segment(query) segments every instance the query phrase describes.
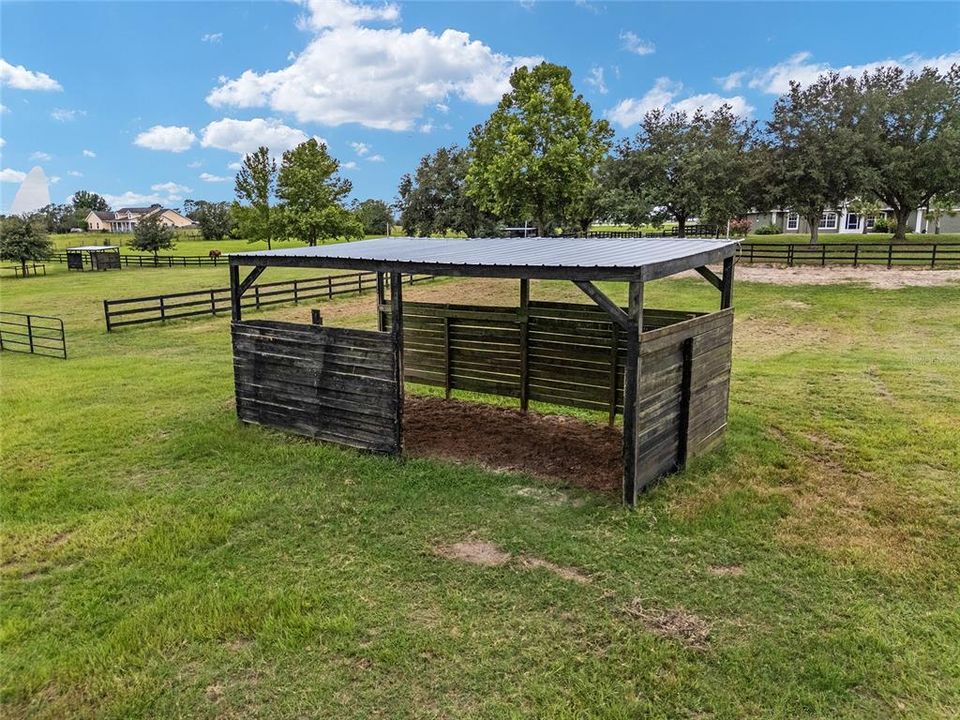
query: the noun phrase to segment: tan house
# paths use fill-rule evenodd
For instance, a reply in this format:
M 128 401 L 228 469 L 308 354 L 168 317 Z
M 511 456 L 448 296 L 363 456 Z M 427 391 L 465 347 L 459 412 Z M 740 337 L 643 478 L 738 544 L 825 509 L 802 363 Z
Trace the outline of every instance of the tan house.
M 194 227 L 193 221 L 172 209 L 164 208 L 158 203 L 145 208 L 121 208 L 116 211 L 91 211 L 86 218 L 87 227 L 91 231 L 114 232 L 132 232 L 141 219 L 148 216 L 158 215 L 161 224 L 168 227 L 181 228 L 189 228 Z

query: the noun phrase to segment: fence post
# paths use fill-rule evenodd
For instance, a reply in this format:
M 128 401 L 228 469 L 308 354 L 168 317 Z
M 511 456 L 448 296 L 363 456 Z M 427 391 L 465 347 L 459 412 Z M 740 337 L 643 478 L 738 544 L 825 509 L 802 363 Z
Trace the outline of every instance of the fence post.
M 62 320 L 59 320 L 60 328 L 61 342 L 63 354 L 63 359 L 67 359 L 67 352 L 65 334 L 64 326 Z
M 889 270 L 892 266 L 893 246 L 892 241 L 888 246 L 888 252 L 887 267 Z
M 332 299 L 333 295 L 332 284 L 332 276 L 328 275 L 327 277 L 328 291 L 328 299 Z
M 215 290 L 211 289 L 210 293 L 211 309 L 211 313 L 215 316 L 217 312 L 215 294 Z
M 794 257 L 794 244 L 792 243 L 788 245 L 788 267 L 793 267 Z
M 258 310 L 261 308 L 260 299 L 260 289 L 259 285 L 254 285 L 255 297 L 255 305 Z
M 298 281 L 294 279 L 293 284 L 293 289 L 294 303 L 298 305 Z
M 28 314 L 27 317 L 27 322 L 28 338 L 30 350 L 32 354 L 34 351 L 34 346 L 32 332 L 32 323 L 31 318 L 32 316 Z
M 821 245 L 821 267 L 825 267 L 826 255 L 826 245 L 825 243 Z
M 161 295 L 159 298 L 160 313 L 162 322 L 165 322 L 166 317 L 165 312 L 165 303 L 164 296 Z
M 930 264 L 931 269 L 935 267 L 937 247 L 937 243 L 933 243 L 931 250 L 931 266 Z
M 854 251 L 853 266 L 854 268 L 858 267 L 859 243 L 854 243 Z
M 103 306 L 106 329 L 107 333 L 111 331 L 111 326 L 109 310 L 109 301 L 105 299 L 103 302 Z

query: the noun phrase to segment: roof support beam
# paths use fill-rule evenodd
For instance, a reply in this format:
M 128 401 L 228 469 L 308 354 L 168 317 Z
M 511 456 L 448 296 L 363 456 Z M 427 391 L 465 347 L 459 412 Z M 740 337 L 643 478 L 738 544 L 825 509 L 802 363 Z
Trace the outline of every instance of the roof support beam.
M 722 290 L 722 280 L 711 270 L 705 266 L 695 267 L 695 270 L 712 285 L 718 290 Z
M 242 297 L 255 281 L 265 270 L 266 266 L 259 265 L 254 267 L 240 285 L 238 291 L 238 295 Z
M 721 292 L 721 309 L 726 309 L 732 306 L 733 296 L 734 266 L 734 257 L 724 258 L 723 267 L 723 278 Z
M 591 281 L 579 280 L 573 280 L 574 284 L 587 295 L 599 306 L 606 311 L 613 321 L 620 327 L 626 330 L 630 328 L 631 318 L 617 305 L 611 300 L 598 288 Z

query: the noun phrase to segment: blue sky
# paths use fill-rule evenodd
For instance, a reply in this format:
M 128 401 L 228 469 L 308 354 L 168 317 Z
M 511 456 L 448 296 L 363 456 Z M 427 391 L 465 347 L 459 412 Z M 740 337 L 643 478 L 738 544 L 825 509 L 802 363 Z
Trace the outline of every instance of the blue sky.
M 350 3 L 342 0 L 294 2 L 61 3 L 5 2 L 0 6 L 0 139 L 0 209 L 7 211 L 22 175 L 38 164 L 51 179 L 51 200 L 62 203 L 79 188 L 100 192 L 116 206 L 158 202 L 177 207 L 184 198 L 232 199 L 234 167 L 243 152 L 265 143 L 278 153 L 310 136 L 323 138 L 354 184 L 354 197 L 394 198 L 399 177 L 415 167 L 419 157 L 442 145 L 464 144 L 471 126 L 483 121 L 495 105 L 513 65 L 544 59 L 571 67 L 575 84 L 599 116 L 609 117 L 619 137 L 632 134 L 642 113 L 657 105 L 683 109 L 729 101 L 737 111 L 762 120 L 791 78 L 806 82 L 827 68 L 856 73 L 874 63 L 896 62 L 909 67 L 960 62 L 960 3 L 781 3 L 461 2 Z

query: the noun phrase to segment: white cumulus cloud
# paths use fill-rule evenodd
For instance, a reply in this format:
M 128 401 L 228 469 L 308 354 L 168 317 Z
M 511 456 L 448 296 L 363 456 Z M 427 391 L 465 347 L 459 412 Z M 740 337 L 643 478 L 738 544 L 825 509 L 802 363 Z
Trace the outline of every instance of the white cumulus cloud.
M 73 177 L 83 177 L 83 173 L 78 171 L 72 170 L 67 172 L 67 174 Z
M 259 118 L 248 120 L 239 120 L 227 118 L 208 124 L 201 132 L 201 145 L 230 151 L 244 155 L 253 152 L 261 145 L 269 148 L 272 154 L 276 155 L 295 147 L 310 138 L 302 130 L 290 127 L 275 118 Z
M 300 24 L 315 34 L 308 44 L 284 69 L 260 72 L 249 69 L 234 79 L 225 78 L 207 95 L 207 102 L 214 107 L 269 108 L 275 112 L 290 113 L 301 122 L 316 122 L 334 126 L 352 122 L 376 129 L 412 130 L 426 107 L 444 104 L 450 96 L 481 104 L 495 103 L 508 88 L 509 73 L 518 65 L 540 63 L 541 58 L 511 57 L 497 52 L 464 32 L 448 28 L 437 34 L 422 27 L 408 32 L 395 28 L 372 28 L 358 23 L 395 20 L 398 16 L 395 6 L 313 0 L 305 4 L 309 11 Z
M 29 70 L 21 65 L 14 65 L 0 58 L 0 85 L 16 89 L 46 91 L 59 91 L 63 89 L 60 84 L 46 73 Z
M 188 127 L 156 125 L 136 136 L 134 144 L 148 149 L 168 151 L 177 153 L 187 151 L 196 140 L 196 136 Z
M 167 193 L 171 195 L 179 195 L 179 194 L 191 192 L 191 188 L 171 181 L 155 184 L 151 186 L 151 190 Z
M 205 172 L 200 174 L 199 178 L 205 182 L 212 183 L 225 182 L 231 179 L 227 177 L 219 176 Z
M 223 33 L 219 32 L 217 33 L 206 33 L 201 36 L 201 41 L 206 43 L 215 44 L 220 43 L 223 38 Z
M 734 72 L 717 79 L 723 88 L 728 91 L 745 83 L 749 88 L 772 94 L 782 94 L 789 91 L 791 81 L 806 85 L 813 83 L 822 75 L 829 72 L 836 72 L 843 76 L 856 77 L 884 66 L 899 66 L 908 71 L 918 72 L 925 67 L 933 67 L 945 73 L 953 64 L 960 64 L 960 50 L 936 56 L 926 57 L 916 53 L 908 54 L 898 58 L 891 58 L 859 64 L 834 66 L 829 63 L 814 61 L 812 53 L 805 51 L 794 54 L 784 61 L 767 68 L 753 68 Z
M 127 191 L 119 195 L 104 193 L 103 197 L 112 208 L 135 207 L 147 207 L 153 204 L 163 204 L 163 199 L 157 194 L 146 194 L 133 191 Z
M 93 151 L 88 149 L 84 149 L 82 152 L 82 156 L 89 158 L 95 158 L 97 154 Z
M 41 151 L 36 151 L 30 155 L 30 160 L 42 162 L 47 162 L 52 160 L 52 156 L 48 153 Z
M 343 163 L 339 166 L 343 169 L 354 169 L 358 166 L 356 162 L 354 161 L 350 161 Z
M 77 118 L 86 115 L 86 112 L 82 110 L 55 108 L 50 114 L 51 118 L 60 122 L 71 122 Z
M 622 43 L 622 48 L 628 52 L 642 56 L 653 54 L 656 50 L 654 43 L 642 39 L 632 31 L 622 31 L 620 34 L 620 39 Z
M 585 82 L 601 94 L 607 94 L 608 89 L 605 83 L 604 74 L 604 69 L 599 66 L 593 66 Z
M 367 144 L 362 142 L 351 142 L 350 144 L 358 156 L 363 156 L 369 153 L 371 147 Z
M 373 162 L 377 163 L 386 161 L 385 159 L 381 154 L 376 154 L 368 157 L 365 159 L 369 162 Z
M 26 177 L 26 173 L 9 168 L 3 168 L 0 172 L 0 182 L 17 183 L 22 182 Z
M 734 114 L 743 117 L 749 117 L 755 109 L 741 96 L 724 97 L 714 93 L 705 93 L 679 97 L 683 92 L 683 84 L 662 76 L 656 80 L 653 87 L 640 98 L 627 98 L 622 100 L 613 108 L 606 112 L 606 117 L 615 123 L 625 128 L 640 122 L 647 113 L 660 107 L 667 112 L 681 111 L 691 114 L 701 107 L 707 112 L 712 112 L 725 104 L 730 105 Z

